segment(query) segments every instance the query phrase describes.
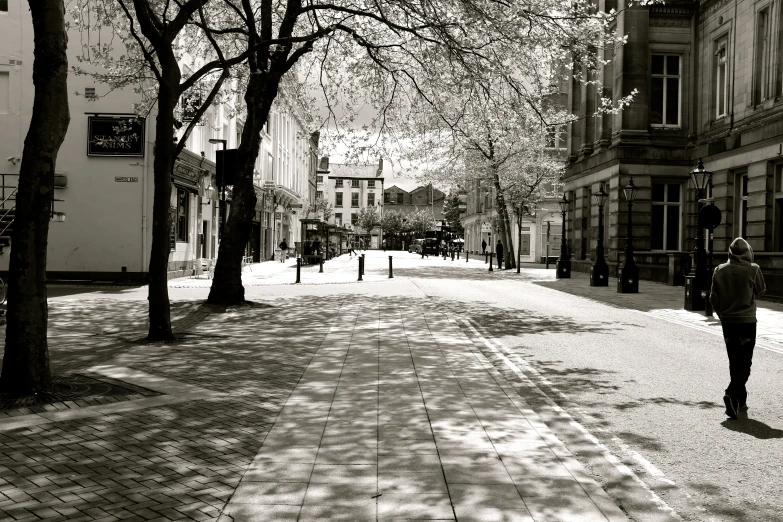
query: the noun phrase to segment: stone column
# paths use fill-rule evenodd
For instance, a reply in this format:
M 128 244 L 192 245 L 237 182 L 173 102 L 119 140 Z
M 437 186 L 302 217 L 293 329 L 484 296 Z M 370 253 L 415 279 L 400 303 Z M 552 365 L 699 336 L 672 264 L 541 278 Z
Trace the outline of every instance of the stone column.
M 620 0 L 619 8 L 620 12 L 617 24 L 617 35 L 627 35 L 627 44 L 616 46 L 614 53 L 615 57 L 613 98 L 616 102 L 619 98 L 629 95 L 634 89 L 638 91 L 631 105 L 613 116 L 612 133 L 612 143 L 618 143 L 643 145 L 649 143 L 648 123 L 649 119 L 649 73 L 648 69 L 649 53 L 648 31 L 649 27 L 649 8 L 637 4 L 627 5 L 629 0 Z

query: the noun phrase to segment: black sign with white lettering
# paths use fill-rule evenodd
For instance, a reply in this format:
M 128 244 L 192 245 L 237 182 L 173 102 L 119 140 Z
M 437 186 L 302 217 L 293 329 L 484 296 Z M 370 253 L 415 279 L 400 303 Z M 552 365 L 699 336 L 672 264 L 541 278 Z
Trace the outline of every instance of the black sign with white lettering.
M 88 120 L 88 147 L 87 152 L 88 156 L 137 157 L 144 157 L 145 132 L 144 118 L 91 116 Z

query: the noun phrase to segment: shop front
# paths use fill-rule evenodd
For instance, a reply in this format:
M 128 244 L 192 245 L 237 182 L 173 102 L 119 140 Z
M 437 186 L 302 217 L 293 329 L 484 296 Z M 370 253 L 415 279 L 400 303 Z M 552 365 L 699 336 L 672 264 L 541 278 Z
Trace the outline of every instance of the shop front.
M 204 168 L 203 161 L 199 164 L 193 162 L 189 154 L 177 158 L 172 174 L 172 180 L 170 204 L 170 250 L 168 267 L 169 277 L 179 277 L 191 274 L 202 258 L 211 254 L 214 247 L 212 239 L 212 205 L 202 205 L 203 201 L 209 186 L 210 176 L 209 170 Z M 205 216 L 205 208 L 208 212 Z

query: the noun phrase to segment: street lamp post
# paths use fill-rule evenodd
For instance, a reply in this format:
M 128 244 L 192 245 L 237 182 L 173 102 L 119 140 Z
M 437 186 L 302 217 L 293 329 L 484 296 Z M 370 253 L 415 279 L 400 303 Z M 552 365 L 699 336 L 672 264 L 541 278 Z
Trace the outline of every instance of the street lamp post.
M 604 189 L 603 182 L 598 192 L 592 195 L 595 203 L 597 203 L 599 208 L 598 237 L 596 252 L 596 259 L 590 270 L 590 286 L 608 286 L 608 266 L 604 257 L 604 248 L 603 244 L 604 240 L 603 213 L 604 206 L 609 195 Z
M 220 205 L 219 220 L 220 218 L 219 231 L 221 241 L 224 232 L 226 216 L 226 211 L 225 190 L 226 184 L 225 159 L 227 140 L 223 139 L 215 139 L 213 138 L 208 140 L 210 144 L 221 144 L 223 153 L 221 157 L 220 167 L 222 175 L 221 176 L 221 186 L 220 188 L 221 192 Z
M 562 199 L 558 202 L 561 209 L 562 217 L 561 251 L 560 256 L 556 263 L 556 279 L 571 278 L 571 263 L 570 256 L 567 251 L 567 244 L 566 231 L 567 229 L 566 216 L 570 202 L 564 192 Z
M 638 293 L 638 283 L 639 273 L 633 257 L 632 207 L 634 201 L 638 192 L 638 187 L 634 186 L 632 177 L 623 190 L 627 203 L 627 225 L 626 242 L 624 256 L 624 264 L 618 268 L 617 293 Z
M 706 263 L 706 252 L 704 246 L 704 229 L 697 221 L 697 228 L 696 243 L 692 257 L 691 270 L 685 278 L 685 292 L 684 309 L 691 311 L 704 311 L 705 307 L 708 279 Z M 691 173 L 691 180 L 697 191 L 697 209 L 701 210 L 705 190 L 710 182 L 712 173 L 704 168 L 702 158 L 699 158 L 696 168 Z

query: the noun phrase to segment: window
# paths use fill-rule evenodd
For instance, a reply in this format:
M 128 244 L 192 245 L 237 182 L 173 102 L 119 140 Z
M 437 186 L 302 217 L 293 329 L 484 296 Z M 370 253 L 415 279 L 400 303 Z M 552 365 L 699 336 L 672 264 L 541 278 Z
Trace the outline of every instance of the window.
M 724 117 L 727 113 L 727 107 L 728 103 L 727 96 L 728 89 L 727 58 L 728 39 L 724 37 L 716 43 L 715 60 L 715 87 L 713 93 L 716 113 L 715 114 L 716 119 Z
M 272 155 L 268 153 L 267 158 L 266 172 L 266 176 L 268 180 L 273 182 L 275 181 L 274 174 L 274 160 Z
M 373 193 L 368 193 L 367 204 L 367 206 L 374 206 L 375 204 L 375 194 Z
M 359 180 L 351 180 L 351 187 L 354 188 L 359 188 L 360 184 L 359 185 Z
M 744 172 L 736 175 L 735 188 L 737 192 L 737 214 L 738 218 L 737 227 L 737 232 L 740 237 L 747 238 L 748 206 L 748 177 Z
M 773 249 L 778 252 L 783 251 L 783 164 L 778 164 L 775 168 L 774 190 L 773 194 L 774 200 L 774 212 Z
M 384 203 L 389 204 L 391 200 L 391 197 L 389 193 L 384 193 Z
M 650 123 L 654 126 L 679 126 L 680 119 L 679 115 L 680 109 L 680 55 L 654 54 L 651 58 L 651 82 L 650 105 Z
M 323 176 L 321 175 L 317 175 L 316 178 L 317 183 L 323 183 Z
M 343 186 L 343 180 L 341 179 L 337 179 L 335 183 L 335 187 L 338 188 L 342 188 Z
M 10 77 L 9 72 L 0 72 L 0 114 L 9 114 L 10 87 Z
M 547 129 L 546 148 L 553 149 L 557 149 L 561 150 L 566 148 L 567 132 L 567 125 L 551 126 Z
M 178 187 L 177 190 L 176 236 L 176 241 L 187 242 L 189 238 L 189 198 L 190 200 L 189 193 L 185 190 Z
M 0 12 L 7 12 L 8 10 L 8 0 L 0 0 Z
M 357 192 L 352 192 L 351 195 L 351 207 L 354 208 L 358 208 L 359 206 L 359 193 Z
M 769 98 L 769 77 L 770 69 L 769 52 L 770 48 L 769 41 L 770 37 L 769 6 L 758 11 L 756 21 L 754 66 L 753 71 L 753 104 L 757 105 Z
M 322 199 L 323 197 L 323 192 L 321 191 L 316 191 L 316 199 Z
M 334 214 L 335 218 L 335 224 L 338 226 L 342 226 L 342 213 L 336 213 Z
M 342 207 L 343 205 L 343 193 L 339 192 L 335 194 L 335 207 Z
M 358 214 L 354 213 L 352 213 L 351 216 L 351 224 L 355 226 L 358 222 Z
M 375 180 L 368 180 L 367 185 L 368 188 L 375 188 Z
M 681 185 L 676 183 L 652 183 L 652 211 L 651 234 L 651 250 L 680 250 Z

